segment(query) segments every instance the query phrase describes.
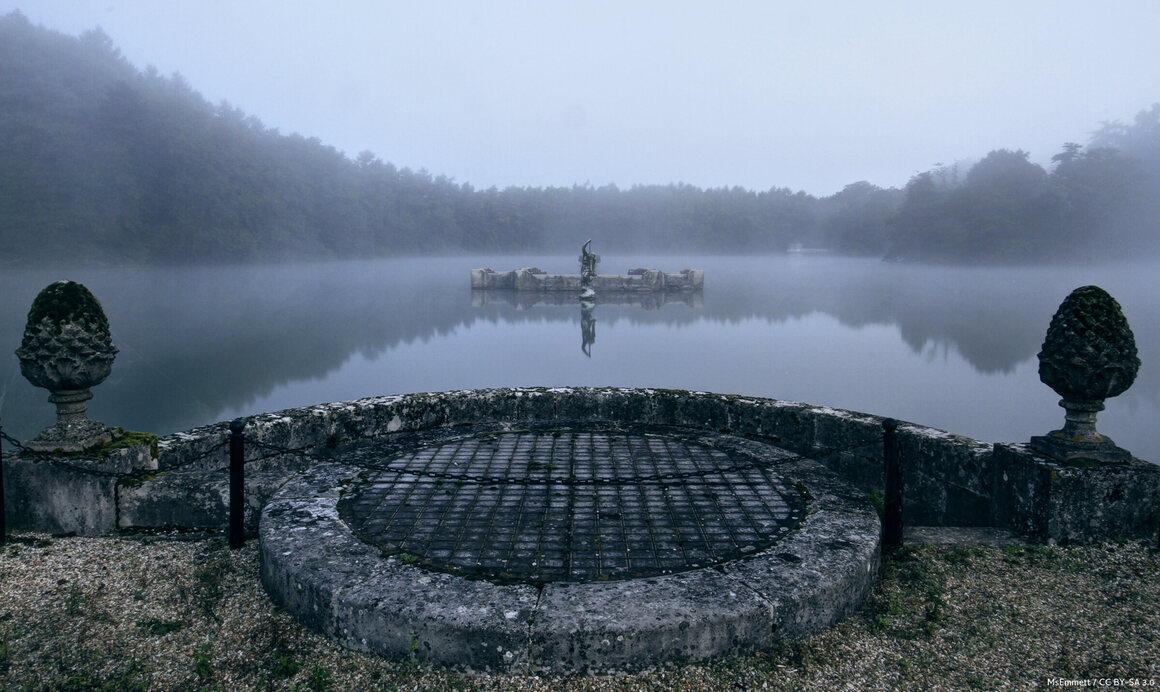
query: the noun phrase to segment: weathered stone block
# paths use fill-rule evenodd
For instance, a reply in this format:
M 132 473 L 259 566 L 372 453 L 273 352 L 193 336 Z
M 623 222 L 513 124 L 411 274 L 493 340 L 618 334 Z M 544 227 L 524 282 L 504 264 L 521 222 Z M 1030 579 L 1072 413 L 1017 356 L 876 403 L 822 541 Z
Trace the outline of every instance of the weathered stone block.
M 607 672 L 635 670 L 647 664 L 673 664 L 707 660 L 724 652 L 760 648 L 772 642 L 772 614 L 770 604 L 750 587 L 715 570 L 703 570 L 659 577 L 604 583 L 552 583 L 543 588 L 530 629 L 531 672 L 555 674 L 562 672 Z
M 111 451 L 107 456 L 86 459 L 80 458 L 37 459 L 11 458 L 4 459 L 4 493 L 6 526 L 14 529 L 85 535 L 100 535 L 117 529 L 116 485 L 119 475 L 129 473 L 136 469 L 156 468 L 148 444 L 135 446 Z
M 228 466 L 223 469 L 220 458 L 216 467 L 209 470 L 185 469 L 160 473 L 154 477 L 138 481 L 131 478 L 117 484 L 117 524 L 106 529 L 140 527 L 161 528 L 210 528 L 227 526 L 229 519 L 229 479 Z M 313 464 L 311 458 L 298 455 L 286 455 L 245 464 L 245 501 L 243 522 L 248 527 L 257 527 L 263 507 L 288 479 Z
M 1025 444 L 997 444 L 994 449 L 995 481 L 992 503 L 996 522 L 1036 538 L 1058 541 L 1154 537 L 1160 525 L 1160 466 L 1136 459 L 1122 466 L 1069 466 L 1038 453 Z

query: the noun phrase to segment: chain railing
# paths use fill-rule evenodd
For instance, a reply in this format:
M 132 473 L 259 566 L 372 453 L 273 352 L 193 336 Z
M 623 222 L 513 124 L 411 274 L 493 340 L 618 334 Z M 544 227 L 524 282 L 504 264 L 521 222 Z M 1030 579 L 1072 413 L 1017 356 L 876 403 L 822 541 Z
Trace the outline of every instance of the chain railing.
M 3 446 L 2 441 L 3 437 L 2 424 L 0 424 L 0 546 L 6 542 L 6 510 L 5 503 L 4 478 Z
M 745 462 L 707 468 L 643 475 L 608 477 L 579 477 L 574 475 L 547 478 L 539 477 L 472 474 L 391 466 L 389 462 L 367 462 L 348 457 L 341 460 L 344 465 L 376 472 L 388 472 L 437 480 L 516 485 L 556 485 L 560 486 L 631 485 L 643 483 L 661 483 L 722 474 L 764 469 L 807 459 L 812 459 L 819 455 L 805 455 L 794 454 L 764 459 L 751 459 Z M 271 451 L 273 455 L 295 454 L 319 462 L 334 462 L 333 457 L 326 457 L 254 441 L 255 446 Z M 824 455 L 848 453 L 881 442 L 884 437 L 879 436 L 844 447 L 826 450 Z
M 231 549 L 237 549 L 244 546 L 244 443 L 245 438 L 244 429 L 246 424 L 244 420 L 239 418 L 229 424 L 230 473 L 229 538 L 229 545 Z
M 598 486 L 672 482 L 707 476 L 756 470 L 819 457 L 851 453 L 875 444 L 883 444 L 887 487 L 884 524 L 883 550 L 895 550 L 901 543 L 902 511 L 902 484 L 897 435 L 897 422 L 887 419 L 882 422 L 883 433 L 840 448 L 819 449 L 810 454 L 795 454 L 766 459 L 754 459 L 726 466 L 624 477 L 578 477 L 536 478 L 524 476 L 504 476 L 469 474 L 390 466 L 390 462 L 366 462 L 353 457 L 344 458 L 340 463 L 364 470 L 414 476 L 436 480 L 527 485 Z M 166 472 L 183 469 L 218 454 L 225 447 L 229 447 L 229 461 L 225 466 L 207 469 L 206 473 L 229 472 L 229 546 L 234 549 L 244 547 L 245 466 L 274 458 L 297 457 L 314 463 L 333 463 L 334 456 L 318 454 L 309 446 L 290 448 L 254 439 L 246 439 L 244 418 L 230 422 L 227 437 L 205 450 L 166 467 Z M 40 460 L 76 473 L 109 478 L 121 478 L 130 474 L 109 471 L 73 462 L 54 454 L 33 450 L 6 434 L 0 426 L 0 439 L 12 446 L 20 458 Z M 0 453 L 0 545 L 5 539 L 3 484 L 3 455 Z M 246 459 L 246 444 L 264 453 Z
M 882 420 L 883 434 L 883 454 L 885 470 L 885 482 L 882 551 L 892 553 L 901 547 L 903 538 L 902 534 L 903 488 L 901 463 L 897 433 L 898 422 L 889 418 Z

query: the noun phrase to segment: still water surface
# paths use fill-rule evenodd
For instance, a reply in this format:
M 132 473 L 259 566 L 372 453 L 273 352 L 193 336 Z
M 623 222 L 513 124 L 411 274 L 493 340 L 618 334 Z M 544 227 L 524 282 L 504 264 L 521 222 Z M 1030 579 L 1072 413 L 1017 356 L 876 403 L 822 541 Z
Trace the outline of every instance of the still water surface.
M 639 265 L 674 271 L 687 267 L 705 269 L 705 289 L 699 300 L 671 296 L 665 305 L 620 303 L 605 296 L 587 316 L 571 298 L 554 305 L 506 294 L 471 294 L 468 270 L 482 266 L 504 269 L 535 265 L 549 272 L 575 273 L 576 258 L 570 257 L 426 258 L 263 266 L 7 271 L 0 279 L 0 415 L 6 432 L 25 440 L 55 418 L 46 393 L 23 380 L 15 356 L 28 308 L 36 293 L 54 279 L 70 278 L 87 284 L 104 304 L 120 352 L 107 381 L 95 388 L 89 415 L 105 423 L 162 434 L 252 413 L 381 394 L 524 385 L 608 385 L 686 388 L 802 401 L 887 415 L 991 441 L 1020 441 L 1063 425 L 1057 396 L 1038 381 L 1036 356 L 1051 316 L 1067 293 L 1080 285 L 1098 283 L 1119 300 L 1135 334 L 1143 365 L 1135 385 L 1100 414 L 1099 429 L 1141 457 L 1160 461 L 1160 299 L 1156 263 L 1090 267 L 980 268 L 897 265 L 874 260 L 818 256 L 728 257 L 603 257 L 600 271 L 619 274 Z

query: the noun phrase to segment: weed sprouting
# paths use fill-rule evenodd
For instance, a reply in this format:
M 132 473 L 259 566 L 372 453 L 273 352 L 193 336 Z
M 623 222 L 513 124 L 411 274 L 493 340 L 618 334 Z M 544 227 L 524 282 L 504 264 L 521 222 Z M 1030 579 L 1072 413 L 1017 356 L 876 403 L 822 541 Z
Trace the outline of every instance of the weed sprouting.
M 78 584 L 74 583 L 70 585 L 68 593 L 65 599 L 65 613 L 71 616 L 78 616 L 83 615 L 92 602 L 91 596 L 84 592 Z
M 815 655 L 808 642 L 798 639 L 779 639 L 773 645 L 771 652 L 774 656 L 795 668 L 806 668 L 815 662 Z
M 883 490 L 874 486 L 865 494 L 868 500 L 874 508 L 880 519 L 880 520 L 884 520 L 884 503 L 885 503 Z
M 6 673 L 10 665 L 11 657 L 11 651 L 10 636 L 8 631 L 4 631 L 0 636 L 0 674 Z
M 194 572 L 195 589 L 192 596 L 196 604 L 208 615 L 215 620 L 219 619 L 214 611 L 224 594 L 224 581 L 230 570 L 229 554 L 224 549 L 224 542 L 214 551 L 210 553 Z
M 213 673 L 212 665 L 213 643 L 206 643 L 201 645 L 193 655 L 194 660 L 193 665 L 193 671 L 201 682 L 205 683 L 211 680 Z
M 412 663 L 416 662 L 418 649 L 420 644 L 420 640 L 417 633 L 412 633 L 409 644 L 409 658 Z
M 300 669 L 300 663 L 286 650 L 275 651 L 274 660 L 274 666 L 272 672 L 274 679 L 281 680 L 286 680 L 296 675 Z
M 181 621 L 170 621 L 153 618 L 137 621 L 137 627 L 145 630 L 153 635 L 160 636 L 178 631 L 183 628 L 185 623 Z
M 307 682 L 308 688 L 314 692 L 323 692 L 328 689 L 333 685 L 333 677 L 328 667 L 320 664 L 314 666 L 311 670 Z

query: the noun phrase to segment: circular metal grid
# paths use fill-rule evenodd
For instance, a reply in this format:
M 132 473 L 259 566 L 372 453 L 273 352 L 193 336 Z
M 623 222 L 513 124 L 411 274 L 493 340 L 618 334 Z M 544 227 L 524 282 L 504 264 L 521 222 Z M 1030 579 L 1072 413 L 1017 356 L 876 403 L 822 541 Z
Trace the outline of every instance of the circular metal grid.
M 770 447 L 771 458 L 760 459 L 733 447 L 723 448 L 689 436 L 628 432 L 555 431 L 498 433 L 461 438 L 400 454 L 362 474 L 365 480 L 343 497 L 339 513 L 359 537 L 406 562 L 498 582 L 581 582 L 642 577 L 696 569 L 748 555 L 775 543 L 799 524 L 806 506 L 801 493 L 787 488 L 776 471 L 776 462 L 789 454 Z M 361 462 L 374 457 L 373 449 L 357 452 Z

